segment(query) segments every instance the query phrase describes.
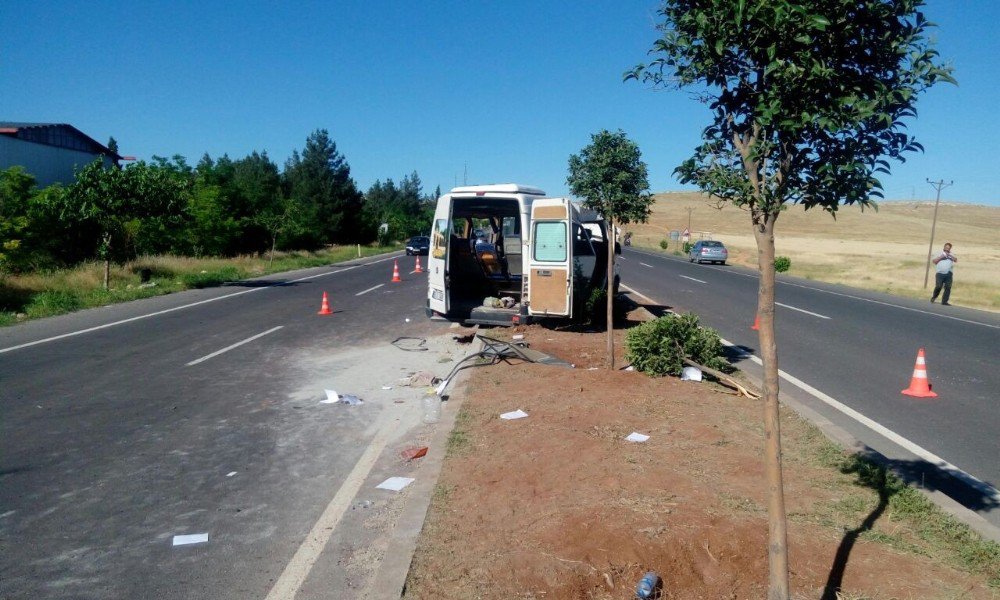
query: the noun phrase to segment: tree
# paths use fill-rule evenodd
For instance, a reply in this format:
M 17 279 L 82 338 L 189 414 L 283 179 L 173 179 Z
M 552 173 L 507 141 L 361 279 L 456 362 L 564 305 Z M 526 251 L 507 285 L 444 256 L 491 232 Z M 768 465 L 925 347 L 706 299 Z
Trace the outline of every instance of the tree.
M 28 212 L 32 191 L 35 185 L 35 178 L 16 165 L 0 172 L 0 275 L 19 265 L 23 249 L 22 245 L 29 226 Z
M 614 133 L 603 130 L 591 136 L 591 144 L 584 148 L 579 155 L 572 155 L 569 159 L 569 175 L 567 180 L 571 193 L 584 199 L 584 206 L 597 211 L 606 219 L 608 232 L 607 238 L 607 362 L 609 370 L 614 368 L 613 310 L 614 294 L 614 263 L 616 239 L 616 224 L 624 225 L 633 222 L 645 222 L 648 218 L 653 200 L 650 194 L 646 165 L 641 159 L 641 153 L 637 145 L 620 130 Z
M 362 197 L 350 175 L 350 168 L 344 156 L 338 152 L 336 145 L 325 129 L 317 129 L 307 138 L 305 147 L 301 155 L 295 150 L 286 164 L 285 173 L 290 196 L 298 206 L 296 210 L 301 228 L 300 243 L 314 247 L 324 243 L 337 242 L 342 243 L 355 241 L 359 233 Z
M 919 10 L 922 0 L 758 0 L 667 0 L 658 11 L 664 20 L 650 54 L 656 58 L 625 73 L 625 79 L 640 79 L 656 86 L 697 86 L 712 112 L 712 120 L 702 133 L 702 145 L 675 171 L 682 182 L 697 184 L 703 191 L 748 210 L 758 250 L 759 288 L 758 295 L 759 337 L 764 369 L 765 433 L 769 526 L 769 599 L 788 599 L 788 570 L 778 411 L 778 367 L 774 328 L 774 224 L 787 204 L 801 204 L 805 209 L 820 208 L 835 216 L 840 205 L 876 206 L 873 199 L 882 197 L 878 173 L 889 173 L 889 158 L 902 161 L 904 153 L 923 149 L 906 131 L 904 120 L 915 117 L 916 97 L 940 81 L 953 82 L 950 68 L 938 64 L 938 55 L 925 35 L 932 26 Z
M 89 164 L 77 173 L 76 181 L 60 199 L 63 203 L 61 213 L 63 219 L 72 221 L 96 223 L 100 232 L 99 254 L 104 262 L 103 288 L 108 289 L 109 285 L 111 261 L 122 256 L 126 234 L 136 223 L 148 218 L 169 216 L 180 212 L 184 195 L 187 191 L 185 181 L 173 176 L 165 169 L 149 165 L 141 161 L 120 169 L 105 169 L 99 159 Z

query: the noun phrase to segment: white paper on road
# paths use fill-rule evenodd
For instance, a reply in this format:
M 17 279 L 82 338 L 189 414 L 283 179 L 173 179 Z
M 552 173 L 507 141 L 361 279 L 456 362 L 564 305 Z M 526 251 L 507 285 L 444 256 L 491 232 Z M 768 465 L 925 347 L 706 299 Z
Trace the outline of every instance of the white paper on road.
M 339 401 L 339 396 L 337 392 L 333 390 L 326 389 L 325 392 L 327 397 L 325 400 L 321 400 L 320 403 L 328 404 L 335 403 Z
M 682 369 L 681 381 L 685 381 L 689 380 L 698 382 L 702 381 L 702 372 L 699 368 L 689 366 Z
M 236 475 L 237 473 L 236 471 L 232 471 L 227 474 L 226 477 L 232 477 Z
M 518 410 L 506 413 L 501 414 L 500 417 L 501 419 L 510 420 L 518 419 L 528 417 L 529 415 L 519 408 Z
M 173 536 L 172 546 L 176 546 L 209 542 L 209 533 L 199 533 L 201 534 L 177 535 Z
M 644 442 L 648 440 L 650 436 L 635 432 L 630 433 L 625 439 L 631 442 Z
M 400 477 L 391 477 L 376 486 L 376 488 L 394 491 L 400 491 L 414 481 L 414 478 Z
M 391 390 L 394 388 L 391 386 L 385 385 L 380 388 L 383 390 Z

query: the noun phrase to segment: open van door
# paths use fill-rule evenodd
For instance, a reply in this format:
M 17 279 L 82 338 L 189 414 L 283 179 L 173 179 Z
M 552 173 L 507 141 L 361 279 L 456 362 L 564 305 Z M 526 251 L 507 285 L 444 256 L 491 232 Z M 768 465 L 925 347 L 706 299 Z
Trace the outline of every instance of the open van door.
M 530 255 L 528 265 L 528 280 L 527 289 L 529 297 L 528 314 L 535 316 L 554 316 L 571 317 L 573 287 L 572 274 L 573 256 L 571 209 L 568 198 L 534 200 L 531 207 Z
M 450 197 L 446 196 L 438 199 L 432 224 L 430 247 L 428 255 L 428 309 L 442 315 L 447 315 L 449 310 L 449 287 L 448 267 L 449 249 L 451 234 L 451 204 Z

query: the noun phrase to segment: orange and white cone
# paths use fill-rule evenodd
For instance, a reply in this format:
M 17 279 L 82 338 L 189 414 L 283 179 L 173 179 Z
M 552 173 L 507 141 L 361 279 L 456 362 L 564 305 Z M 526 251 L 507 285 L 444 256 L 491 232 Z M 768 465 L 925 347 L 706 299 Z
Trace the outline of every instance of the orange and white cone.
M 316 314 L 321 315 L 329 315 L 333 314 L 330 308 L 328 297 L 326 292 L 324 292 L 322 297 L 321 310 Z
M 401 280 L 398 265 L 398 259 L 394 259 L 394 263 L 393 276 L 391 282 L 395 283 L 396 282 L 401 282 Z
M 417 255 L 416 260 L 415 269 L 414 273 L 422 273 L 423 271 L 420 260 L 419 255 Z
M 751 330 L 759 330 L 760 326 L 760 322 L 759 315 L 755 315 L 755 319 L 754 323 L 751 328 Z
M 917 397 L 937 397 L 938 395 L 932 391 L 927 374 L 924 349 L 920 348 L 918 352 L 914 369 L 909 387 L 901 392 L 902 394 Z

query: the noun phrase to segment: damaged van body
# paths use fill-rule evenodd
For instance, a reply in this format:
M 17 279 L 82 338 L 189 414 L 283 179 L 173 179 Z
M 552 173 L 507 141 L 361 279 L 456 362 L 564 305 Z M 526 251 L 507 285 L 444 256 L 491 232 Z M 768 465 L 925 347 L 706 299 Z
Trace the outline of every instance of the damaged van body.
M 547 198 L 541 189 L 515 184 L 456 187 L 438 199 L 433 222 L 428 260 L 428 315 L 455 321 L 493 325 L 509 325 L 528 322 L 532 317 L 583 318 L 584 306 L 594 289 L 605 287 L 608 237 L 605 221 L 592 211 L 582 209 L 566 198 Z

